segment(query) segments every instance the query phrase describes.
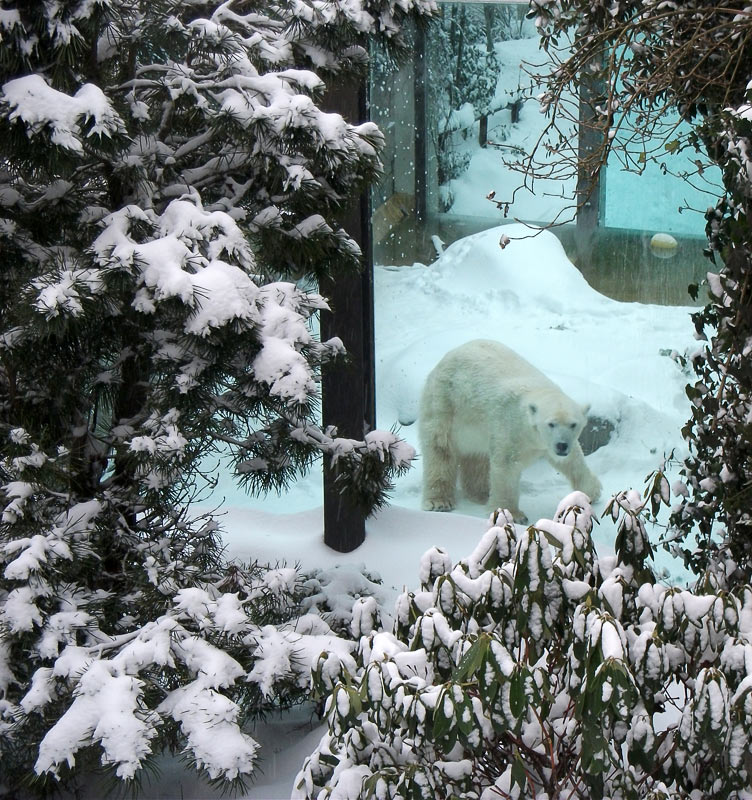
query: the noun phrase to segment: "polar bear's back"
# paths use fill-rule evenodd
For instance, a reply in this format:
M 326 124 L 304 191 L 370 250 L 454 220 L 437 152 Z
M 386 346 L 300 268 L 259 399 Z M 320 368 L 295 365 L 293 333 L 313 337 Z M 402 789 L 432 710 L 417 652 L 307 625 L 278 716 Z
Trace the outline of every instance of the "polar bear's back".
M 455 407 L 462 410 L 463 416 L 473 409 L 485 410 L 497 403 L 517 402 L 522 397 L 528 398 L 537 394 L 553 391 L 560 393 L 559 388 L 534 366 L 504 345 L 492 340 L 478 339 L 466 343 L 447 353 L 428 376 L 423 394 L 424 404 L 428 398 L 445 398 Z

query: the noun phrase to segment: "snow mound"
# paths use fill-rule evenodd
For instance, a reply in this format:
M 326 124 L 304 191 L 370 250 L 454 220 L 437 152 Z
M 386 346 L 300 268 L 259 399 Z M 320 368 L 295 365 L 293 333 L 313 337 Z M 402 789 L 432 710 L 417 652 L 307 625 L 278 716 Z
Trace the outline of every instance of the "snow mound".
M 569 260 L 558 238 L 550 231 L 532 228 L 522 224 L 513 224 L 494 228 L 466 237 L 452 244 L 432 266 L 438 286 L 460 296 L 485 295 L 490 300 L 515 308 L 533 308 L 556 314 L 575 313 L 579 311 L 601 309 L 612 306 L 615 302 L 592 289 L 579 271 Z M 500 242 L 503 236 L 511 241 L 502 248 Z

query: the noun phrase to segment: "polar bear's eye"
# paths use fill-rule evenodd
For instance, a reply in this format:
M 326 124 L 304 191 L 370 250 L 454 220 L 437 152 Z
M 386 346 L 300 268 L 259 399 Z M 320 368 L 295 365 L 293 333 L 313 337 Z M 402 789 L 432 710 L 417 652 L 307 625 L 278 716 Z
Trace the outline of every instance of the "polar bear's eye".
M 553 429 L 555 427 L 555 423 L 553 422 L 549 422 L 548 425 L 549 428 Z
M 576 423 L 571 423 L 569 427 L 574 430 L 576 427 Z

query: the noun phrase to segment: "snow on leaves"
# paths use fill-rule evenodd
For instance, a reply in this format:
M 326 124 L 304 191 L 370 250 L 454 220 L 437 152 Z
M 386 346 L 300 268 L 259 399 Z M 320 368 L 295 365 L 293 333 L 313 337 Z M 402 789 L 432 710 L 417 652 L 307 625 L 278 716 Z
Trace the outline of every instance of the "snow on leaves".
M 312 672 L 323 653 L 329 662 L 336 662 L 350 669 L 354 668 L 354 661 L 350 655 L 354 643 L 336 637 L 320 619 L 313 617 L 316 622 L 311 632 L 306 632 L 310 618 L 282 626 L 265 626 L 250 635 L 249 641 L 253 646 L 258 657 L 253 669 L 248 673 L 247 680 L 256 684 L 264 696 L 271 697 L 277 690 L 275 684 L 283 677 L 303 688 L 308 688 Z
M 592 513 L 585 496 L 574 492 L 562 501 L 553 520 L 542 520 L 522 532 L 502 515 L 493 522 L 472 555 L 453 566 L 439 548 L 427 552 L 420 564 L 421 591 L 404 593 L 398 600 L 393 631 L 363 631 L 356 656 L 357 669 L 333 669 L 322 659 L 314 678 L 318 690 L 326 694 L 329 729 L 297 777 L 294 797 L 393 798 L 432 795 L 471 799 L 578 796 L 628 798 L 669 796 L 746 798 L 752 727 L 752 594 L 748 587 L 732 593 L 672 588 L 657 583 L 650 569 L 649 549 L 633 546 L 644 534 L 643 501 L 635 491 L 618 495 L 608 513 L 622 529 L 616 555 L 598 559 L 591 540 Z

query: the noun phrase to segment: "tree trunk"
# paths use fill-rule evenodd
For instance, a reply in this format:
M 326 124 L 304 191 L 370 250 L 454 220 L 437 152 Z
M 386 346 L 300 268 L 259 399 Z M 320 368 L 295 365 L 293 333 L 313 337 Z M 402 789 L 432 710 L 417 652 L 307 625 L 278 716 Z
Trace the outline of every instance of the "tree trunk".
M 465 9 L 463 6 L 459 13 L 459 22 L 457 26 L 455 39 L 456 45 L 456 63 L 454 81 L 455 88 L 463 85 L 462 75 L 464 52 L 464 35 Z
M 483 8 L 484 12 L 486 44 L 486 49 L 488 54 L 492 54 L 494 51 L 493 28 L 496 8 L 489 3 L 485 3 Z

